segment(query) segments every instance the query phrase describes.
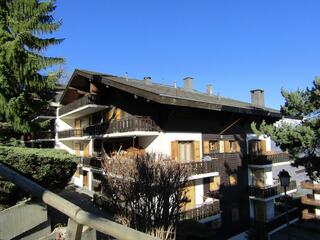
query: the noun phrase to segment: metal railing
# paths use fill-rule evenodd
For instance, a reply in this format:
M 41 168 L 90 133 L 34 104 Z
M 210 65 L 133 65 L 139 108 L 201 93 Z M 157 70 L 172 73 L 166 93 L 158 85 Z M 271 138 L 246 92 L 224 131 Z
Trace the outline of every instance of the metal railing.
M 41 199 L 45 203 L 61 212 L 69 217 L 68 221 L 67 232 L 68 239 L 73 240 L 77 240 L 81 239 L 83 226 L 85 225 L 100 232 L 121 240 L 134 240 L 138 239 L 145 240 L 153 240 L 158 239 L 146 234 L 104 218 L 83 210 L 78 206 L 57 195 L 11 169 L 2 163 L 0 163 L 0 175 L 9 181 L 10 181 L 25 191 Z
M 84 166 L 91 167 L 99 169 L 103 168 L 102 167 L 102 160 L 100 158 L 92 157 L 83 157 L 82 159 L 81 157 L 80 163 Z
M 203 174 L 213 172 L 218 172 L 219 170 L 218 160 L 212 160 L 208 161 L 198 161 L 182 162 L 181 164 L 187 168 L 191 173 L 193 175 Z
M 84 129 L 68 129 L 70 130 L 66 130 L 58 132 L 58 138 L 62 138 L 79 137 L 88 136 L 85 131 L 82 130 Z
M 47 140 L 54 139 L 55 137 L 55 132 L 49 131 L 38 131 L 40 132 L 35 132 L 27 134 L 25 134 L 24 139 L 24 141 L 38 140 L 42 139 Z
M 248 156 L 248 164 L 257 165 L 266 165 L 278 163 L 287 162 L 293 161 L 288 153 L 282 152 L 280 153 L 273 153 L 254 155 L 252 154 Z
M 267 236 L 268 234 L 269 233 L 286 224 L 286 213 L 281 213 L 280 215 L 276 216 L 270 220 L 269 220 L 265 222 L 256 220 L 254 221 L 252 221 L 252 226 L 258 234 L 258 235 L 263 236 Z M 293 208 L 288 211 L 288 216 L 289 222 L 296 219 L 300 217 L 300 212 L 298 208 Z
M 206 203 L 198 207 L 188 210 L 181 212 L 180 217 L 180 221 L 190 219 L 198 221 L 205 218 L 219 214 L 220 214 L 220 203 L 219 201 L 215 201 L 212 203 Z
M 252 196 L 265 199 L 268 198 L 278 195 L 284 191 L 283 187 L 281 187 L 278 183 L 277 185 L 269 186 L 270 187 L 265 187 L 249 186 L 249 196 Z M 293 190 L 297 188 L 295 179 L 293 182 L 292 180 L 287 188 L 287 191 Z
M 59 116 L 63 115 L 78 108 L 82 107 L 86 105 L 93 104 L 101 104 L 100 98 L 99 96 L 94 94 L 90 94 L 82 97 L 64 106 L 59 109 Z

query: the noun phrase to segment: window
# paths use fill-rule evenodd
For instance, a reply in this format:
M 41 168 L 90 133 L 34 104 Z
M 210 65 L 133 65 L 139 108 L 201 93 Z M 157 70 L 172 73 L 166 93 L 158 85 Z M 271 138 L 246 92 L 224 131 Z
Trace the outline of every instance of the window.
M 252 154 L 257 154 L 266 152 L 266 141 L 264 140 L 251 140 L 249 143 L 249 153 Z
M 231 174 L 229 176 L 229 184 L 232 186 L 237 185 L 237 174 L 235 173 Z
M 232 222 L 236 222 L 239 221 L 239 208 L 235 207 L 237 208 L 232 208 Z
M 102 177 L 101 173 L 99 173 L 93 172 L 92 175 L 94 180 L 98 180 L 101 181 Z
M 187 161 L 200 160 L 200 142 L 198 141 L 172 141 L 171 144 L 171 158 L 174 160 L 186 162 Z
M 209 141 L 209 147 L 210 153 L 218 153 L 219 151 L 219 145 L 220 147 L 219 142 L 220 141 Z
M 231 152 L 240 152 L 240 147 L 239 142 L 235 141 L 230 141 L 230 148 Z
M 192 142 L 179 142 L 178 145 L 178 157 L 180 161 L 189 161 L 193 160 L 193 153 Z
M 219 141 L 214 140 L 210 140 L 210 141 L 207 140 L 203 142 L 203 153 L 206 154 L 215 153 L 219 153 L 220 149 L 220 146 Z

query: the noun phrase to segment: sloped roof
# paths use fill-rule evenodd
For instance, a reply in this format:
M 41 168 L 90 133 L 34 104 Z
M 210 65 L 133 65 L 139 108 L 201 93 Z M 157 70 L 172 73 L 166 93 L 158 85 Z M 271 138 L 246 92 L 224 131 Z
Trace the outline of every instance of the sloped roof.
M 131 93 L 137 96 L 145 98 L 158 103 L 165 104 L 189 107 L 220 111 L 225 111 L 257 115 L 262 115 L 279 118 L 281 117 L 279 110 L 254 105 L 249 103 L 215 95 L 211 96 L 205 93 L 194 90 L 187 90 L 183 88 L 175 87 L 152 82 L 153 83 L 147 83 L 143 80 L 116 76 L 84 70 L 76 69 L 74 75 L 77 73 L 83 75 L 87 75 L 91 80 L 98 81 L 109 86 L 111 86 L 126 92 Z M 69 86 L 73 78 L 71 78 L 67 87 Z M 63 98 L 64 94 L 63 94 L 61 99 Z

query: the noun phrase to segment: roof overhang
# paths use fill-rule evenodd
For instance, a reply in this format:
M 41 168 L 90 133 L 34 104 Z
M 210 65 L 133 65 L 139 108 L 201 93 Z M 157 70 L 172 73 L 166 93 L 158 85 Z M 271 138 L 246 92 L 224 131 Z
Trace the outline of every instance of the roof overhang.
M 268 111 L 262 108 L 256 107 L 251 108 L 239 107 L 225 105 L 212 103 L 204 102 L 197 100 L 168 95 L 160 94 L 136 87 L 119 82 L 117 82 L 107 77 L 102 77 L 100 81 L 104 84 L 118 89 L 150 100 L 158 103 L 163 104 L 179 106 L 197 108 L 210 110 L 217 111 L 224 111 L 243 114 L 257 115 L 270 117 L 277 118 L 283 117 L 279 111 L 273 110 Z

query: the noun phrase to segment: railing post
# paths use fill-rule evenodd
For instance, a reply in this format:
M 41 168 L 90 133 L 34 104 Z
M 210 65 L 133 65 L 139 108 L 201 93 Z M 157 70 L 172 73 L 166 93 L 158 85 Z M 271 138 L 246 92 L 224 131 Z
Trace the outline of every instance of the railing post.
M 66 239 L 69 240 L 81 240 L 83 225 L 80 224 L 74 221 L 73 219 L 69 218 L 68 221 L 67 231 L 66 236 L 67 234 Z

